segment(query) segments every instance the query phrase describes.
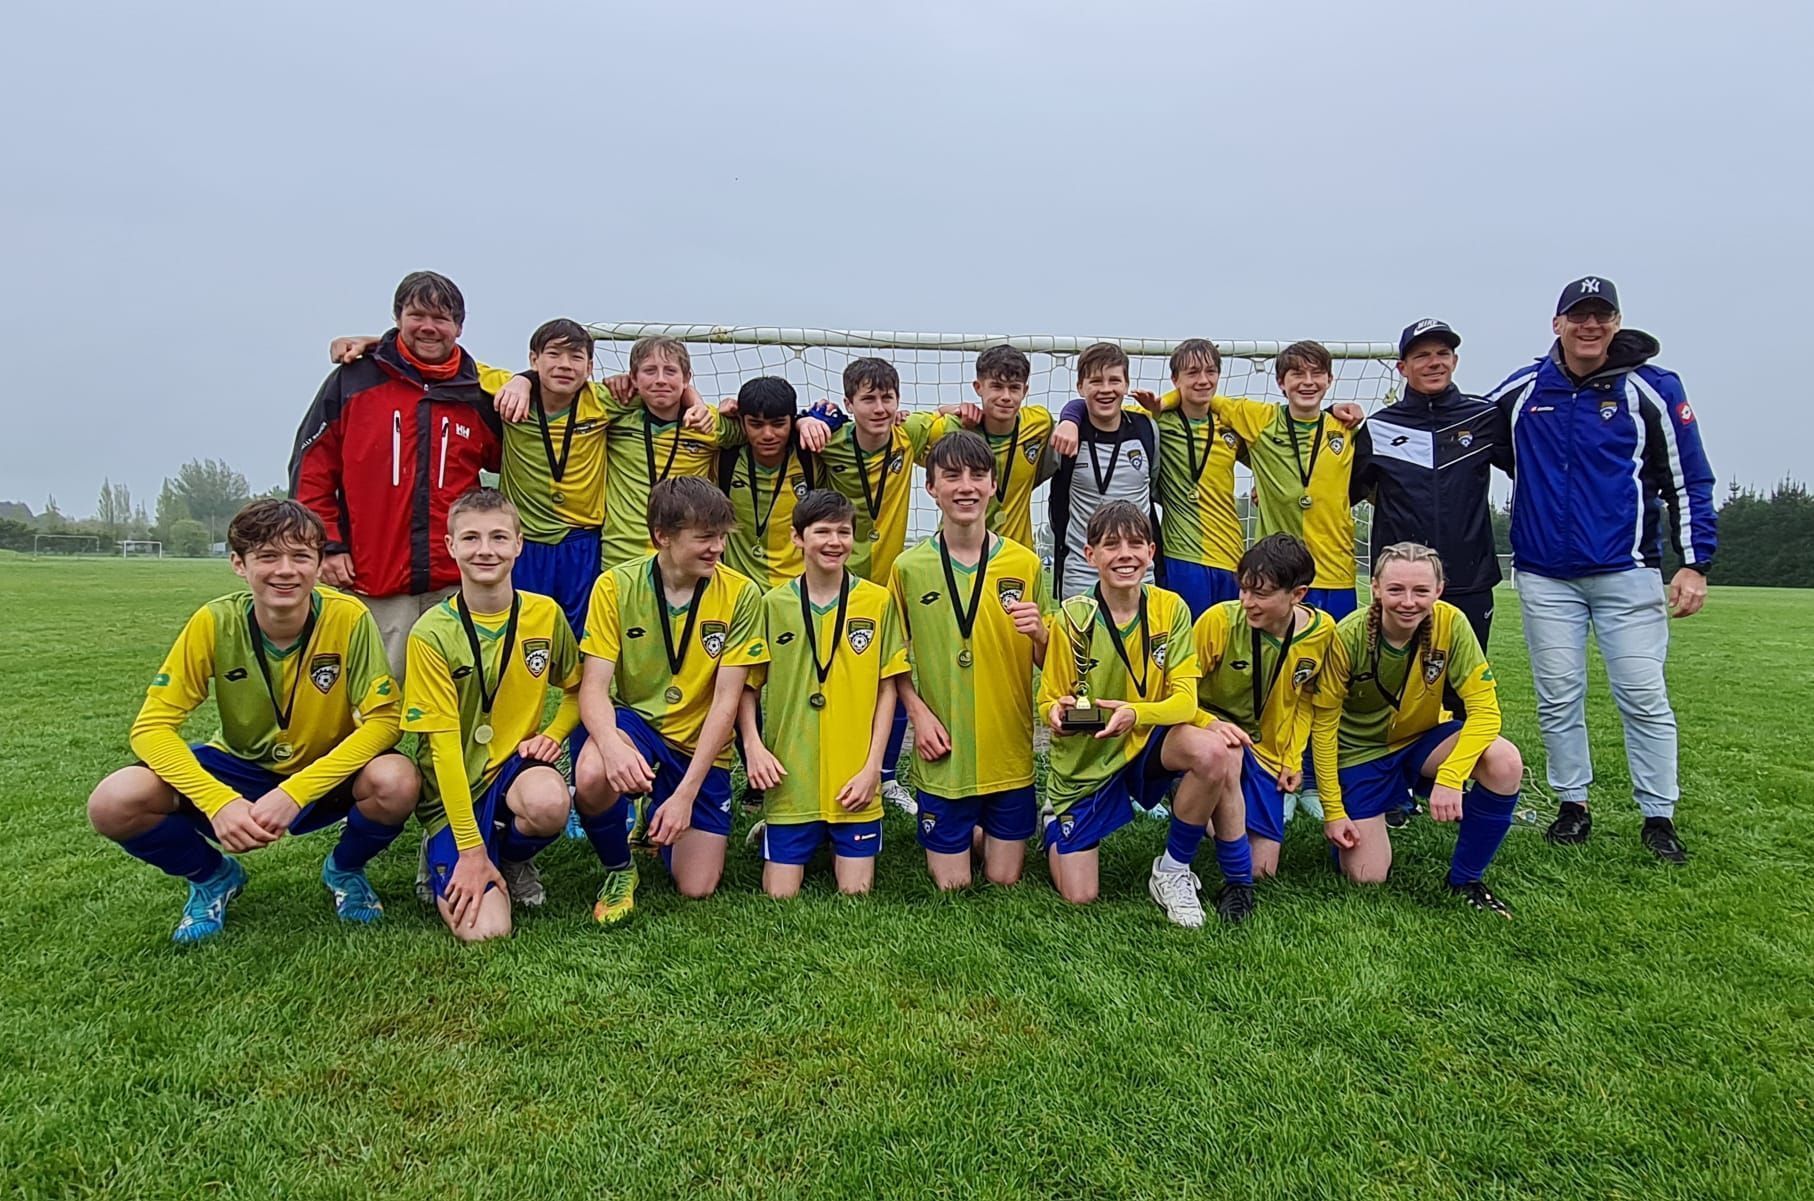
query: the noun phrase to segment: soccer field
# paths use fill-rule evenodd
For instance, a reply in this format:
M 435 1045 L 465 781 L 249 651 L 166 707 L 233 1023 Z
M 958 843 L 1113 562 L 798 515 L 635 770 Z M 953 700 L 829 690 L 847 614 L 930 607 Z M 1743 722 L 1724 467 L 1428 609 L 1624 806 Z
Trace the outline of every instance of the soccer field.
M 1164 826 L 1140 821 L 1103 845 L 1103 903 L 1069 910 L 1035 869 L 1021 888 L 941 897 L 928 884 L 907 818 L 891 811 L 876 895 L 845 900 L 819 875 L 796 903 L 767 901 L 739 837 L 721 896 L 687 904 L 647 865 L 634 923 L 607 933 L 588 919 L 599 870 L 588 846 L 562 840 L 541 859 L 551 898 L 506 944 L 461 951 L 410 894 L 416 831 L 372 866 L 388 915 L 375 930 L 340 926 L 316 877 L 330 838 L 293 839 L 245 858 L 253 880 L 217 944 L 182 950 L 169 942 L 183 893 L 88 830 L 82 805 L 92 782 L 127 759 L 126 728 L 166 647 L 192 608 L 236 583 L 222 562 L 0 560 L 0 600 L 11 656 L 0 695 L 0 836 L 17 868 L 0 920 L 0 1153 L 7 1195 L 229 1196 L 1074 1197 L 1168 1196 L 1807 1197 L 1814 1158 L 1814 849 L 1802 821 L 1814 808 L 1814 593 L 1715 588 L 1704 616 L 1674 625 L 1670 667 L 1683 735 L 1685 869 L 1662 868 L 1639 845 L 1616 718 L 1596 664 L 1590 713 L 1598 770 L 1595 839 L 1584 848 L 1552 848 L 1530 827 L 1515 827 L 1489 879 L 1518 912 L 1511 924 L 1453 906 L 1440 887 L 1454 835 L 1421 819 L 1398 836 L 1393 881 L 1366 893 L 1338 881 L 1316 826 L 1299 817 L 1254 919 L 1238 930 L 1170 928 L 1144 891 Z M 1504 592 L 1494 650 L 1507 733 L 1542 771 L 1515 601 Z

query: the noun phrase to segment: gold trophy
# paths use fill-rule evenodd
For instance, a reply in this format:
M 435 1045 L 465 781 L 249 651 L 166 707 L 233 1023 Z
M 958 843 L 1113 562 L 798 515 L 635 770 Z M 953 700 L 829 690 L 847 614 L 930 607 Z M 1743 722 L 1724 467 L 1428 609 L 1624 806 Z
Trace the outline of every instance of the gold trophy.
M 1061 713 L 1060 724 L 1065 731 L 1090 732 L 1102 729 L 1108 722 L 1108 712 L 1093 702 L 1088 683 L 1088 673 L 1091 663 L 1090 649 L 1098 605 L 1092 596 L 1078 595 L 1066 599 L 1061 606 L 1061 614 L 1068 631 L 1075 672 L 1074 703 Z

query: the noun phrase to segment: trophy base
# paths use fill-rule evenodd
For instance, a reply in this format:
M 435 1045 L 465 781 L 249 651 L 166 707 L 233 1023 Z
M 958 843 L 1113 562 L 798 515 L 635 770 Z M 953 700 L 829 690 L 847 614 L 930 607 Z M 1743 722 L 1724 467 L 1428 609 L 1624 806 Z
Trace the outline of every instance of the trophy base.
M 1093 704 L 1074 706 L 1063 711 L 1059 722 L 1064 730 L 1077 732 L 1096 731 L 1105 727 L 1108 721 L 1108 710 Z

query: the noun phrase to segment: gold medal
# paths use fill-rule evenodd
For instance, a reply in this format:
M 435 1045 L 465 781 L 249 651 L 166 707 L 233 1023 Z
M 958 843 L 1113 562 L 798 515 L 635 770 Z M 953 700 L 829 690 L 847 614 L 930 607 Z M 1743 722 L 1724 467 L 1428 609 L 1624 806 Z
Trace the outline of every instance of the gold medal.
M 473 729 L 472 736 L 474 742 L 482 746 L 488 745 L 492 740 L 494 733 L 492 726 L 486 723 L 481 723 Z
M 817 710 L 825 708 L 826 702 L 826 696 L 821 692 L 814 692 L 809 697 L 809 703 L 811 707 Z
M 664 697 L 668 704 L 679 704 L 683 698 L 683 692 L 677 687 L 671 686 L 666 689 Z
M 271 753 L 273 759 L 277 762 L 286 762 L 295 754 L 292 747 L 288 742 L 279 741 L 273 745 Z
M 966 646 L 958 654 L 956 660 L 958 665 L 962 668 L 967 668 L 971 667 L 974 661 L 970 648 Z
M 1307 494 L 1300 497 L 1297 505 L 1303 510 L 1309 510 L 1312 506 L 1312 498 Z
M 879 541 L 880 535 L 879 530 L 872 528 L 872 529 L 868 536 L 868 541 L 875 542 Z

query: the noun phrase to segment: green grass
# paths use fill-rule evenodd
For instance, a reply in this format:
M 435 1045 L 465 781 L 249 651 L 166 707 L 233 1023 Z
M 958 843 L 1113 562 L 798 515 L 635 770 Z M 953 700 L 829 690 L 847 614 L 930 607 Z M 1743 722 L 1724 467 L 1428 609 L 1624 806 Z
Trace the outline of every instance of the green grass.
M 1519 916 L 1509 924 L 1447 905 L 1439 884 L 1454 834 L 1420 822 L 1398 839 L 1394 881 L 1364 894 L 1337 881 L 1311 824 L 1291 827 L 1282 879 L 1263 887 L 1259 915 L 1240 931 L 1171 929 L 1143 893 L 1163 827 L 1140 821 L 1104 845 L 1104 902 L 1068 911 L 1036 868 L 1022 888 L 941 898 L 928 887 L 907 821 L 891 815 L 876 895 L 846 901 L 820 879 L 790 905 L 766 901 L 751 857 L 737 853 L 720 898 L 682 904 L 657 871 L 646 871 L 638 919 L 622 932 L 593 929 L 586 909 L 599 872 L 588 848 L 562 841 L 544 857 L 551 901 L 506 944 L 462 952 L 409 896 L 415 832 L 373 867 L 390 912 L 378 930 L 342 929 L 316 879 L 324 838 L 293 840 L 247 858 L 253 881 L 217 944 L 183 951 L 168 943 L 181 890 L 88 831 L 81 807 L 92 782 L 127 758 L 126 730 L 146 680 L 189 610 L 232 583 L 220 563 L 18 561 L 0 564 L 0 603 L 12 656 L 0 696 L 0 838 L 21 870 L 0 915 L 0 1179 L 9 1195 L 172 1197 L 500 1196 L 895 1197 L 1335 1196 L 1492 1197 L 1806 1197 L 1814 1131 L 1814 939 L 1806 817 L 1814 808 L 1807 714 L 1814 709 L 1814 598 L 1805 593 L 1716 589 L 1706 615 L 1673 627 L 1672 670 L 1683 733 L 1685 871 L 1660 868 L 1639 848 L 1617 724 L 1597 666 L 1590 714 L 1600 778 L 1594 842 L 1566 851 L 1515 828 L 1492 876 Z M 1508 734 L 1541 762 L 1514 600 L 1505 595 L 1495 647 Z

